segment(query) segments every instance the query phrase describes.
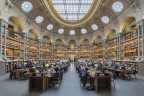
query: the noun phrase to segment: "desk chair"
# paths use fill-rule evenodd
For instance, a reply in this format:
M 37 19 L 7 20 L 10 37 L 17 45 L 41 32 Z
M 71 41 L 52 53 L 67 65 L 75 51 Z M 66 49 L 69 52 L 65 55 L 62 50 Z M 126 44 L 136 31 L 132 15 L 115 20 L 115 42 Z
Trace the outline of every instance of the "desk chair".
M 130 80 L 131 78 L 128 70 L 125 70 L 124 73 L 124 79 Z
M 61 78 L 59 77 L 55 77 L 53 81 L 52 82 L 53 86 L 54 84 L 53 88 L 54 87 L 60 88 L 61 84 Z
M 115 74 L 111 72 L 111 81 L 113 84 L 115 89 L 115 83 L 114 78 L 115 80 Z

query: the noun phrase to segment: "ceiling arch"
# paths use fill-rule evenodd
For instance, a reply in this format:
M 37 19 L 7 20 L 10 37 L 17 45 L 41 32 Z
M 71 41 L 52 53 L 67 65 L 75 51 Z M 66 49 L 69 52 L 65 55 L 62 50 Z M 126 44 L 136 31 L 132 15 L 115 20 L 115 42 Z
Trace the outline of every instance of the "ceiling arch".
M 124 32 L 124 31 L 126 27 L 129 23 L 131 20 L 136 20 L 136 18 L 132 16 L 128 16 L 130 17 L 126 17 L 122 22 L 120 28 L 120 32 Z
M 38 31 L 34 29 L 30 29 L 29 31 L 29 35 L 31 31 L 35 36 L 35 39 L 39 39 L 39 32 Z
M 93 44 L 101 43 L 102 41 L 102 37 L 100 36 L 98 36 L 94 39 Z
M 111 34 L 114 33 L 116 34 L 116 30 L 114 29 L 109 29 L 106 33 L 105 37 L 106 37 L 107 40 Z
M 9 21 L 12 20 L 17 26 L 20 32 L 24 32 L 24 26 L 23 22 L 21 18 L 17 16 L 11 16 L 10 18 L 9 16 Z

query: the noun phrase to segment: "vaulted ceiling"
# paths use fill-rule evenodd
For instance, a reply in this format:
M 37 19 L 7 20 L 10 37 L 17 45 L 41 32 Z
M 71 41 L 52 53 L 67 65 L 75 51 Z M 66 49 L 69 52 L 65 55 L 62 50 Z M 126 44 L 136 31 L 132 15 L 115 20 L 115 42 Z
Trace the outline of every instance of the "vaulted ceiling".
M 99 30 L 103 28 L 113 21 L 128 7 L 132 4 L 133 0 L 10 0 L 12 3 L 26 15 L 28 19 L 34 22 L 43 29 L 45 29 L 52 33 L 65 36 L 73 35 L 80 36 L 90 34 Z M 23 4 L 25 3 L 23 2 L 29 2 L 27 3 Z M 29 11 L 28 9 L 29 7 Z

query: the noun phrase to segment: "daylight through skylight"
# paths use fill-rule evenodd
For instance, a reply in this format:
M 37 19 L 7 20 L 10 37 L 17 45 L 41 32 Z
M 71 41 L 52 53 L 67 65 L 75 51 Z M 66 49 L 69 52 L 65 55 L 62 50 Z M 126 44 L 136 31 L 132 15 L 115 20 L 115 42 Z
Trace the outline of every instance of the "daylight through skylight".
M 73 22 L 74 22 L 83 18 L 87 13 L 91 7 L 92 4 L 94 0 L 52 0 L 52 4 L 53 3 L 56 10 L 62 18 L 68 21 Z

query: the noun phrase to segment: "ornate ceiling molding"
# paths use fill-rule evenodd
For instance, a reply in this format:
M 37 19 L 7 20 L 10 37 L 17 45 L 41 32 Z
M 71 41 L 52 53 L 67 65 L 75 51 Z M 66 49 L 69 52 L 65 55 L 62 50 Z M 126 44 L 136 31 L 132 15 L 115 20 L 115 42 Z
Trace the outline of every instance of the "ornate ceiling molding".
M 101 3 L 102 0 L 94 0 L 94 2 L 91 7 L 89 11 L 86 15 L 87 16 L 83 16 L 85 17 L 75 22 L 70 22 L 65 20 L 59 16 L 59 15 L 54 8 L 54 7 L 51 1 L 49 0 L 43 0 L 43 1 L 45 5 L 46 7 L 47 5 L 47 12 L 48 10 L 51 14 L 57 21 L 66 26 L 74 27 L 75 26 L 79 26 L 85 23 L 91 19 L 98 8 Z

